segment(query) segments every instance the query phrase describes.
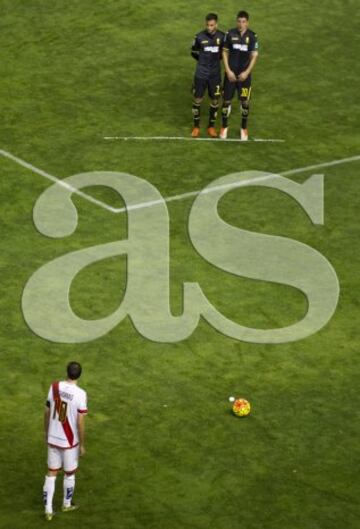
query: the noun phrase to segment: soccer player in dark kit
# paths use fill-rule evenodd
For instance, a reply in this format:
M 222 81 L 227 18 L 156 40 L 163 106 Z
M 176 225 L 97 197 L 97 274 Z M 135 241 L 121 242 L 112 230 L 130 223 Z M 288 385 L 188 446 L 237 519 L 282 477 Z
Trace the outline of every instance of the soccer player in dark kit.
M 210 137 L 217 137 L 215 126 L 221 93 L 221 68 L 220 64 L 222 51 L 223 42 L 225 34 L 218 30 L 218 15 L 211 13 L 206 16 L 206 28 L 195 36 L 191 50 L 191 55 L 198 61 L 197 64 L 193 86 L 193 94 L 194 96 L 192 109 L 193 117 L 193 124 L 192 137 L 197 138 L 200 134 L 200 119 L 201 103 L 207 89 L 210 98 L 209 119 L 207 132 Z
M 253 31 L 249 29 L 249 14 L 245 11 L 240 11 L 237 16 L 237 27 L 228 31 L 226 34 L 223 47 L 223 58 L 226 75 L 225 76 L 223 91 L 222 122 L 222 127 L 220 133 L 220 139 L 226 139 L 228 132 L 228 121 L 231 110 L 231 102 L 235 92 L 237 92 L 240 104 L 242 119 L 240 133 L 241 140 L 246 141 L 248 137 L 247 123 L 249 112 L 249 106 L 251 91 L 251 73 L 255 65 L 258 55 L 258 43 L 257 36 Z

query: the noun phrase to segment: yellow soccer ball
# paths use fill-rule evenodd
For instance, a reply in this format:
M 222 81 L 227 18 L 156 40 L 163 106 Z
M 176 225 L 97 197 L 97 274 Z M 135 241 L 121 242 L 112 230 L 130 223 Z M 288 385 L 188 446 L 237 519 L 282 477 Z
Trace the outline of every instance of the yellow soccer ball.
M 234 414 L 238 417 L 245 417 L 249 415 L 251 410 L 251 406 L 249 402 L 245 399 L 241 398 L 237 398 L 233 403 L 232 410 Z

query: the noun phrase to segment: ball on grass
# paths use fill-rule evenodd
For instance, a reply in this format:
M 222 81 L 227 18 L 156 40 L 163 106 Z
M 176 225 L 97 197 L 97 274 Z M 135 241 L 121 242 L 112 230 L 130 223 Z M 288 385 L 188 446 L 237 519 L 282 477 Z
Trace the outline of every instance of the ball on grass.
M 236 417 L 245 417 L 249 415 L 251 410 L 251 406 L 249 402 L 245 399 L 243 398 L 239 398 L 234 400 L 232 408 L 232 411 Z

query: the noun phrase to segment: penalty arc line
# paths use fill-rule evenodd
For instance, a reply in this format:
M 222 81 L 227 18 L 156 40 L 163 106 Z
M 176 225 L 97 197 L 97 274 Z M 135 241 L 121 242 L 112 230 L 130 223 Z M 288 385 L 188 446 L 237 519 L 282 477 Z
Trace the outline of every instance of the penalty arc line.
M 241 187 L 258 180 L 264 180 L 272 177 L 272 175 L 265 175 L 251 180 L 217 186 L 205 190 L 198 190 L 176 195 L 170 196 L 160 200 L 149 201 L 120 208 L 113 207 L 81 191 L 60 179 L 15 156 L 7 151 L 0 149 L 0 155 L 5 157 L 13 161 L 19 165 L 35 173 L 48 179 L 66 189 L 80 196 L 86 200 L 111 212 L 116 214 L 135 209 L 140 209 L 168 202 L 177 201 L 197 196 L 197 195 L 220 190 L 221 189 Z M 331 161 L 297 168 L 278 173 L 283 176 L 287 176 L 318 169 L 340 165 L 353 162 L 360 161 L 360 154 L 350 157 Z

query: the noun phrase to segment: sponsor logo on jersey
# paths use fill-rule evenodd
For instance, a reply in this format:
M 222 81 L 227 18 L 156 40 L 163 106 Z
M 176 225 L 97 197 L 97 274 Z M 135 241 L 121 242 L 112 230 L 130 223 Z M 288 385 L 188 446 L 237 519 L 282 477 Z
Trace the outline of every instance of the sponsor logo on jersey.
M 219 46 L 205 46 L 204 49 L 205 52 L 218 53 L 219 51 Z
M 248 45 L 246 44 L 235 44 L 234 43 L 233 48 L 240 51 L 248 51 Z
M 202 44 L 206 44 L 210 41 L 206 40 L 201 41 Z
M 238 41 L 239 39 L 239 37 L 232 37 L 232 41 Z

